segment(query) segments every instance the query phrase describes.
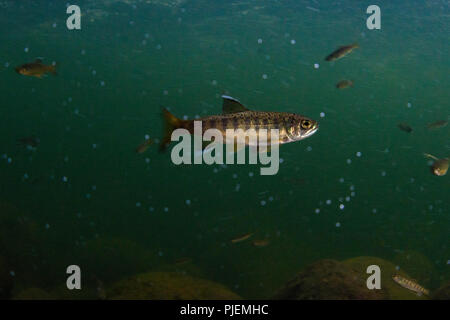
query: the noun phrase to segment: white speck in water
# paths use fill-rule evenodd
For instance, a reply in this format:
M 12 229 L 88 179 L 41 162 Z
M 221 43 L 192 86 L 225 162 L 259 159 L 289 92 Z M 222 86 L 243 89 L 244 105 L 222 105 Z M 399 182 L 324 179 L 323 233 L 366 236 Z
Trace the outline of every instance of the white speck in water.
M 320 209 L 318 208 L 316 208 L 315 211 L 316 214 L 319 214 L 320 213 Z
M 351 200 L 350 196 L 346 196 L 345 200 L 348 202 Z
M 235 172 L 232 176 L 233 179 L 236 179 L 238 176 Z
M 450 260 L 447 260 L 447 265 L 450 265 Z
M 353 197 L 355 196 L 355 192 L 352 191 L 351 194 L 352 198 Z
M 254 173 L 253 172 L 249 172 L 248 176 L 249 174 L 249 177 L 253 177 Z
M 413 107 L 412 106 L 412 105 L 409 101 L 407 104 L 408 109 L 409 108 Z
M 10 64 L 8 63 L 10 62 L 7 62 L 4 64 L 5 68 L 8 68 Z
M 163 256 L 163 252 L 161 251 L 159 251 L 158 254 L 160 257 Z
M 324 118 L 325 117 L 325 113 L 323 112 L 321 112 L 320 115 L 321 118 Z
M 160 50 L 162 47 L 159 43 L 156 47 L 157 50 Z
M 53 23 L 52 26 L 54 28 L 56 28 L 57 24 L 55 23 Z
M 317 63 L 315 63 L 314 66 L 315 69 L 317 69 L 321 66 Z
M 148 140 L 150 137 L 147 133 L 144 137 L 145 140 Z
M 92 148 L 95 149 L 97 148 L 97 144 L 93 143 L 95 144 L 92 144 Z
M 130 21 L 129 23 L 130 25 L 134 25 L 134 21 Z
M 271 201 L 275 200 L 274 199 L 273 196 L 269 196 L 268 200 Z
M 338 228 L 341 226 L 340 222 L 337 222 L 336 225 L 337 229 Z
M 382 177 L 386 176 L 386 172 L 384 171 L 382 171 L 381 174 L 381 176 L 384 176 Z
M 190 205 L 191 204 L 191 200 L 188 199 L 185 201 L 186 205 Z
M 10 274 L 13 278 L 15 276 L 15 272 L 12 270 L 11 269 Z
M 48 230 L 50 227 L 51 226 L 47 223 L 45 226 L 45 230 L 46 228 Z
M 164 95 L 168 95 L 169 91 L 168 93 L 168 90 L 164 90 L 163 93 Z
M 372 213 L 375 213 L 373 214 L 377 213 L 377 209 L 375 208 L 373 208 L 372 211 Z
M 415 179 L 414 178 L 410 178 L 410 182 L 413 183 L 414 183 Z
M 68 180 L 69 179 L 65 176 L 63 176 L 62 179 L 63 182 L 67 182 Z
M 282 158 L 280 158 L 279 161 L 280 164 L 284 162 L 284 159 Z
M 105 82 L 104 81 L 100 81 L 100 84 L 102 87 L 105 86 Z
M 307 152 L 312 151 L 312 147 L 310 146 L 309 145 L 306 149 L 306 151 L 309 151 Z
M 188 116 L 187 115 L 183 115 L 183 120 L 187 120 L 188 118 Z
M 150 36 L 147 32 L 145 35 L 144 33 L 144 37 L 148 39 Z
M 164 207 L 164 212 L 168 212 L 169 210 L 169 208 L 168 207 Z
M 340 178 L 339 181 L 341 183 L 345 182 L 344 181 L 344 178 Z
M 218 169 L 216 168 L 214 168 L 213 171 L 214 173 L 218 173 Z
M 267 74 L 263 74 L 262 77 L 264 80 L 268 78 Z
M 352 191 L 355 189 L 354 185 L 352 185 L 348 188 Z
M 344 204 L 340 204 L 339 207 L 342 211 L 345 207 Z
M 401 269 L 399 268 L 401 267 L 397 266 L 395 268 L 397 271 Z
M 270 55 L 267 55 L 265 56 L 266 60 L 270 60 L 271 59 Z
M 217 80 L 212 80 L 212 85 L 215 86 L 217 85 Z
M 29 48 L 27 46 L 25 49 L 24 47 L 24 52 L 27 52 L 25 53 L 29 52 Z
M 238 192 L 240 189 L 240 184 L 237 184 L 235 187 L 235 191 Z
M 84 49 L 81 50 L 81 55 L 85 55 L 86 54 L 86 50 Z
M 327 201 L 326 199 L 326 204 L 329 205 L 333 202 L 329 199 Z
M 257 40 L 258 44 L 262 44 L 263 40 L 261 39 L 259 39 Z
M 141 207 L 141 203 L 140 202 L 136 202 L 136 207 Z
M 150 159 L 149 158 L 145 158 L 145 161 L 147 164 L 150 163 Z
M 8 157 L 7 161 L 10 165 L 12 162 L 12 158 L 10 157 Z
M 93 191 L 96 191 L 97 188 L 96 185 L 92 185 L 91 188 Z
M 293 39 L 289 42 L 293 45 L 296 43 L 296 40 Z
M 154 212 L 154 208 L 153 207 L 149 207 L 149 211 L 152 212 Z
M 142 40 L 141 44 L 142 42 L 142 45 L 146 46 L 145 45 L 147 44 L 147 40 L 143 39 L 145 40 Z
M 350 159 L 348 159 L 346 160 L 347 164 L 351 164 L 352 162 L 352 160 Z
M 356 154 L 357 157 L 361 157 L 362 153 L 358 151 Z
M 90 199 L 91 198 L 91 194 L 89 193 L 87 193 L 86 196 L 87 199 Z
M 260 202 L 261 206 L 265 206 L 266 202 L 267 201 L 263 200 Z
M 97 72 L 95 71 L 97 70 L 93 70 L 92 72 L 92 76 L 93 74 L 95 76 Z

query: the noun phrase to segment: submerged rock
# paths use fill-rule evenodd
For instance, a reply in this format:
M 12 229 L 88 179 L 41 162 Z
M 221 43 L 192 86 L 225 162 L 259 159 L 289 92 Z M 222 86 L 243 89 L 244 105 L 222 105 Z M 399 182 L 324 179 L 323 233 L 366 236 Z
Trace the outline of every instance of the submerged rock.
M 232 292 L 224 286 L 220 284 L 211 281 L 171 272 L 150 272 L 133 276 L 118 282 L 111 287 L 107 292 L 107 299 L 135 299 L 168 300 L 176 299 L 177 300 L 202 300 L 206 299 L 215 300 L 232 300 L 241 299 L 238 295 Z
M 436 274 L 436 271 L 433 266 L 429 259 L 422 254 L 416 251 L 407 250 L 398 254 L 394 257 L 393 262 L 415 279 L 423 286 L 431 286 L 433 278 Z
M 359 275 L 365 279 L 370 275 L 366 273 L 368 266 L 373 265 L 379 266 L 381 271 L 381 287 L 385 294 L 383 298 L 387 299 L 396 300 L 427 299 L 425 295 L 420 296 L 415 293 L 414 292 L 402 287 L 392 279 L 392 274 L 398 274 L 404 277 L 412 280 L 412 278 L 402 270 L 397 270 L 394 264 L 381 258 L 366 256 L 357 257 L 349 259 L 341 262 L 356 271 Z
M 442 286 L 438 289 L 432 294 L 432 299 L 439 300 L 450 300 L 450 282 L 448 282 Z
M 273 299 L 304 300 L 338 300 L 361 299 L 384 299 L 384 290 L 369 290 L 366 285 L 366 277 L 361 276 L 359 273 L 348 266 L 338 261 L 325 259 L 327 260 L 321 260 L 308 266 L 298 274 L 276 293 Z

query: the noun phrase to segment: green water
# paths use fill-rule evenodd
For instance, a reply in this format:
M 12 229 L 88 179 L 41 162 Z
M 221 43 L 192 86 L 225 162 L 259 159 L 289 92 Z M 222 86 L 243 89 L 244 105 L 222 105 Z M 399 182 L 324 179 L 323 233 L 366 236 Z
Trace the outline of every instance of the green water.
M 266 298 L 306 265 L 325 258 L 341 260 L 359 256 L 375 256 L 390 261 L 406 272 L 418 269 L 429 277 L 417 280 L 434 290 L 450 278 L 450 255 L 449 176 L 432 176 L 424 152 L 441 157 L 450 156 L 450 126 L 431 131 L 426 128 L 428 123 L 449 118 L 449 7 L 447 1 L 377 2 L 381 9 L 381 30 L 368 30 L 366 25 L 368 1 L 307 1 L 131 0 L 77 1 L 82 13 L 81 30 L 67 30 L 65 1 L 4 1 L 0 2 L 0 156 L 0 195 L 1 213 L 0 259 L 6 260 L 2 275 L 13 279 L 13 293 L 32 286 L 47 289 L 65 285 L 67 265 L 79 265 L 88 284 L 99 278 L 106 286 L 128 276 L 146 271 L 179 269 L 194 276 L 221 283 L 244 298 Z M 191 117 L 219 114 L 224 92 L 253 109 L 301 113 L 320 122 L 320 130 L 310 138 L 280 147 L 281 166 L 277 175 L 261 177 L 258 165 L 173 165 L 169 153 L 159 153 L 155 144 L 141 155 L 134 150 L 146 137 L 160 138 L 162 130 L 161 106 L 169 107 L 175 115 Z M 44 63 L 58 62 L 58 76 L 49 75 L 41 79 L 18 75 L 13 67 L 44 57 Z M 345 58 L 331 63 L 323 59 L 339 46 L 356 42 L 361 46 Z M 16 139 L 33 135 L 41 140 L 35 151 L 16 144 Z M 334 87 L 340 79 L 352 79 L 355 86 L 341 91 Z M 233 245 L 229 240 L 248 232 L 256 233 L 248 241 Z M 252 240 L 269 239 L 271 244 L 262 248 L 252 247 Z M 396 126 L 403 121 L 414 129 L 409 135 Z M 186 257 L 192 260 L 186 265 L 174 266 L 174 261 Z

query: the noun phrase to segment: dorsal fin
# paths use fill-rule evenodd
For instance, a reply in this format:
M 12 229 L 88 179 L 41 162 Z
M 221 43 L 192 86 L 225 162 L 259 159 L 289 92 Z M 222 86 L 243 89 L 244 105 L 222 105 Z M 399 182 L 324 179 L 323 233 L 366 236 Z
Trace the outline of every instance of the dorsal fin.
M 223 114 L 237 113 L 240 112 L 249 111 L 249 109 L 248 109 L 241 104 L 238 100 L 229 96 L 223 95 L 222 94 L 223 102 Z

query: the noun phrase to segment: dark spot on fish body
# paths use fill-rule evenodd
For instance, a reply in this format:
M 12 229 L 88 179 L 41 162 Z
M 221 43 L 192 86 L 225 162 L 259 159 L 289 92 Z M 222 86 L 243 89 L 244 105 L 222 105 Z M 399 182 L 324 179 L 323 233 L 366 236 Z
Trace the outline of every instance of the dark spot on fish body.
M 233 120 L 233 128 L 235 129 L 239 128 L 239 119 L 238 117 L 234 117 Z

